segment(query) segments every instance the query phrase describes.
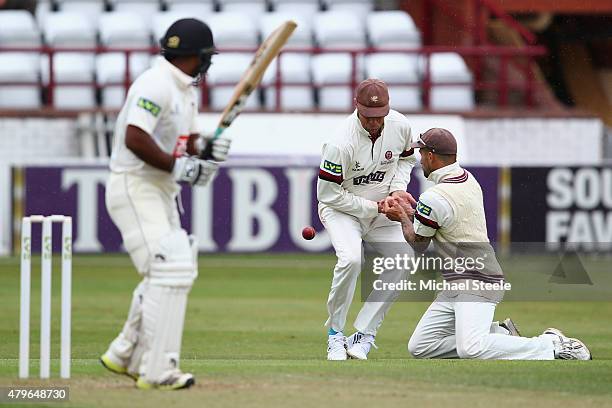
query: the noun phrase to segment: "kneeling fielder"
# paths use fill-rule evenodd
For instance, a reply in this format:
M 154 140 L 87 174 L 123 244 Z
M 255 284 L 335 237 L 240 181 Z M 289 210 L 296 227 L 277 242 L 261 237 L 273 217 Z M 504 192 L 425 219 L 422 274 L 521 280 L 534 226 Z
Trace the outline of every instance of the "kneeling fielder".
M 579 340 L 566 337 L 558 329 L 548 329 L 540 336 L 531 338 L 519 337 L 512 323 L 505 328 L 493 321 L 495 308 L 500 299 L 488 291 L 458 292 L 442 291 L 421 318 L 408 344 L 408 350 L 415 358 L 463 358 L 536 360 L 569 359 L 587 360 L 592 358 L 588 348 Z M 405 238 L 417 250 L 427 248 L 432 238 L 437 247 L 463 243 L 482 243 L 489 248 L 481 187 L 472 174 L 461 168 L 456 161 L 457 144 L 453 135 L 445 129 L 434 128 L 423 134 L 411 147 L 420 148 L 422 168 L 425 176 L 436 184 L 420 195 L 416 211 L 405 203 L 388 197 L 382 209 L 391 220 L 401 221 Z M 470 271 L 462 275 L 444 271 L 443 278 L 449 282 L 477 280 L 485 282 L 503 282 L 503 273 L 493 254 L 492 267 L 480 271 Z

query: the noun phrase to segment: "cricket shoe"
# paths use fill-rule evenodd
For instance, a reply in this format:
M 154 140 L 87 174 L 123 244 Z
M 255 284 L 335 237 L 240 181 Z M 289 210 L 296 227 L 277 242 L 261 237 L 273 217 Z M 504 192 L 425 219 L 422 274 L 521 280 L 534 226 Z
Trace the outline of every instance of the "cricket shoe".
M 144 390 L 157 389 L 166 391 L 184 389 L 188 388 L 195 384 L 195 377 L 190 373 L 184 373 L 177 369 L 171 372 L 169 376 L 164 380 L 158 383 L 147 382 L 144 376 L 139 377 L 136 383 L 137 388 Z
M 569 360 L 592 360 L 592 355 L 586 345 L 581 341 L 575 338 L 570 338 L 564 335 L 564 334 L 561 330 L 554 328 L 548 328 L 542 333 L 545 335 L 549 335 L 553 336 L 554 353 L 556 359 Z
M 519 330 L 516 324 L 513 322 L 511 318 L 506 318 L 504 321 L 499 323 L 499 326 L 504 328 L 508 331 L 511 336 L 521 337 L 520 331 Z
M 367 360 L 367 356 L 371 348 L 371 347 L 378 348 L 375 343 L 375 336 L 370 335 L 357 332 L 347 338 L 347 354 L 350 358 L 362 360 Z
M 347 360 L 346 339 L 342 332 L 335 333 L 337 334 L 327 336 L 328 337 L 327 360 L 332 361 L 338 361 Z
M 110 352 L 106 352 L 99 359 L 101 363 L 105 368 L 113 373 L 127 376 L 134 380 L 138 380 L 138 374 L 128 372 L 126 366 L 120 363 L 118 358 L 114 357 Z

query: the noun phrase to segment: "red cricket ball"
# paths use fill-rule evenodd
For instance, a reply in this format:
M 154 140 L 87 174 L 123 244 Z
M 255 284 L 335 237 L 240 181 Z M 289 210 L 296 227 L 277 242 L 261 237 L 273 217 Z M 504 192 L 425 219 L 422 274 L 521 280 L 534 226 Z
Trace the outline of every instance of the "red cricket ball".
M 306 226 L 302 231 L 302 237 L 307 240 L 311 240 L 315 237 L 316 233 L 315 229 L 311 226 Z

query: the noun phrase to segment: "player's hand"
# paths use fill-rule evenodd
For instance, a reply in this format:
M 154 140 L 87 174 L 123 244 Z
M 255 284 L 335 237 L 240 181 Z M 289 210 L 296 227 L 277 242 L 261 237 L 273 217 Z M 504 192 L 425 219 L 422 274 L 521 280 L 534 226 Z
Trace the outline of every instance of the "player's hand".
M 200 136 L 199 143 L 201 147 L 200 159 L 207 160 L 213 160 L 218 162 L 225 161 L 227 158 L 231 144 L 231 140 L 225 137 L 221 137 L 215 138 L 211 134 Z
M 417 202 L 409 192 L 399 190 L 395 191 L 390 194 L 391 197 L 394 197 L 410 205 L 411 206 L 416 206 Z
M 184 156 L 176 159 L 173 167 L 172 174 L 176 181 L 182 181 L 190 183 L 192 185 L 205 186 L 217 171 L 219 164 L 212 161 L 202 160 L 194 156 Z
M 414 215 L 416 212 L 415 208 L 410 204 L 402 200 L 398 200 L 397 203 L 403 209 L 407 216 L 412 217 L 414 217 Z
M 406 206 L 413 212 L 414 210 L 409 205 L 402 205 L 400 200 L 393 197 L 387 197 L 384 201 L 383 207 L 383 211 L 389 220 L 401 222 L 409 219 L 409 214 L 407 210 Z

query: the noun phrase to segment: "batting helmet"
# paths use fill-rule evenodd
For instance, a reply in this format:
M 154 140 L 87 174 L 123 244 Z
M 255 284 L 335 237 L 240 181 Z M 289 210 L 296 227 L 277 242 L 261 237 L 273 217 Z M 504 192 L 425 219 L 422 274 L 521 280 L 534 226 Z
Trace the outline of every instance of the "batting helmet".
M 200 73 L 203 74 L 207 71 L 211 63 L 211 56 L 217 53 L 213 40 L 213 35 L 208 25 L 199 20 L 191 18 L 187 18 L 178 20 L 171 25 L 166 32 L 163 38 L 159 39 L 163 55 L 171 58 L 185 56 L 199 56 L 201 62 Z

